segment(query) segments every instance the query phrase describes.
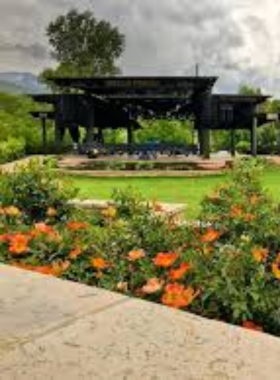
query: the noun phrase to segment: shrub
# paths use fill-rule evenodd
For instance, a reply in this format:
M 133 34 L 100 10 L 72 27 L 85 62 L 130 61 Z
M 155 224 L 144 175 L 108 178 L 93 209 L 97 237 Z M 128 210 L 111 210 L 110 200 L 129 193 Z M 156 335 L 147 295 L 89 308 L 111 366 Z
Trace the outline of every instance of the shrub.
M 2 173 L 0 177 L 0 204 L 3 206 L 14 206 L 20 209 L 24 214 L 27 222 L 38 221 L 44 220 L 48 213 L 53 215 L 58 220 L 66 218 L 69 214 L 71 209 L 67 202 L 76 195 L 76 189 L 73 189 L 72 184 L 65 181 L 62 176 L 58 174 L 47 164 L 43 164 L 39 160 L 35 159 L 26 164 L 18 165 L 13 172 L 7 173 Z
M 130 190 L 114 193 L 114 202 L 101 211 L 84 213 L 65 222 L 65 214 L 59 219 L 47 212 L 44 191 L 45 185 L 61 201 L 61 187 L 54 184 L 43 169 L 44 186 L 40 185 L 39 165 L 28 169 L 29 176 L 17 173 L 15 178 L 24 179 L 15 183 L 27 195 L 27 188 L 33 188 L 30 183 L 34 182 L 36 191 L 25 196 L 25 202 L 31 199 L 31 204 L 45 209 L 37 223 L 27 224 L 25 214 L 19 210 L 18 194 L 13 198 L 11 194 L 7 198 L 16 205 L 11 207 L 6 202 L 0 209 L 0 261 L 28 269 L 120 292 L 196 313 L 200 315 L 280 335 L 280 236 L 279 207 L 272 202 L 263 190 L 258 178 L 263 161 L 244 160 L 237 163 L 228 182 L 205 199 L 200 221 L 189 223 L 179 223 L 164 216 L 159 205 L 149 203 Z M 58 211 L 60 206 L 54 206 L 49 194 L 46 203 Z M 18 189 L 12 181 L 6 183 L 5 194 L 8 188 Z
M 193 284 L 200 287 L 202 295 L 195 304 L 193 310 L 202 315 L 238 324 L 242 324 L 253 321 L 268 331 L 280 334 L 280 293 L 279 274 L 280 228 L 278 207 L 267 197 L 260 184 L 258 177 L 260 166 L 258 162 L 250 160 L 239 162 L 233 171 L 231 179 L 227 184 L 217 189 L 215 193 L 207 198 L 204 202 L 201 217 L 207 228 L 202 227 L 199 231 L 200 236 L 198 244 L 194 242 L 193 251 L 187 252 L 188 259 L 192 262 L 195 269 L 193 280 Z
M 25 144 L 24 140 L 10 137 L 8 140 L 0 142 L 0 164 L 6 163 L 20 158 L 24 156 L 25 152 Z

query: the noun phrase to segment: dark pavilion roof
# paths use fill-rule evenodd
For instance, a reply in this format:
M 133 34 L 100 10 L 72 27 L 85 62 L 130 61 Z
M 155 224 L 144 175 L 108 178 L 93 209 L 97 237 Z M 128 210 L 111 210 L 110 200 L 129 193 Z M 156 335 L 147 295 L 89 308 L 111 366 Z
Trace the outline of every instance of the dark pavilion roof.
M 66 117 L 74 119 L 74 111 L 75 117 L 82 125 L 88 125 L 92 112 L 97 126 L 115 125 L 116 127 L 133 123 L 136 128 L 140 127 L 136 120 L 140 117 L 147 118 L 180 118 L 184 119 L 200 113 L 200 102 L 204 95 L 210 95 L 212 114 L 208 124 L 209 129 L 223 129 L 236 128 L 242 124 L 242 128 L 250 128 L 256 110 L 256 106 L 266 101 L 270 97 L 262 95 L 212 94 L 212 89 L 218 77 L 184 76 L 162 77 L 132 77 L 124 76 L 120 77 L 101 77 L 87 78 L 83 77 L 67 78 L 52 78 L 52 82 L 61 89 L 62 94 L 34 95 L 34 101 L 55 104 L 58 111 Z M 76 93 L 69 94 L 70 89 Z
M 257 95 L 230 94 L 213 94 L 213 100 L 219 102 L 219 103 L 238 104 L 252 104 L 256 105 L 260 104 L 264 102 L 270 98 L 271 97 L 267 95 L 255 94 Z
M 113 77 L 77 78 L 57 78 L 51 79 L 53 83 L 62 88 L 70 88 L 82 90 L 100 96 L 106 96 L 106 98 L 123 97 L 129 96 L 158 98 L 177 97 L 182 97 L 186 98 L 203 93 L 206 91 L 211 91 L 218 77 L 198 77 L 182 76 L 164 77 L 160 76 L 150 77 L 145 76 L 141 77 L 123 76 L 121 77 Z

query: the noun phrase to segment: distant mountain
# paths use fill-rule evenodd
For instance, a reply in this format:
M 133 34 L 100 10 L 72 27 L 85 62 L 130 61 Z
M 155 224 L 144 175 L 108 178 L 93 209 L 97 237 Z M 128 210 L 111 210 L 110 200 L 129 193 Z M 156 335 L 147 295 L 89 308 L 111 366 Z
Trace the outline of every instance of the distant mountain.
M 0 74 L 0 92 L 19 93 L 33 94 L 50 92 L 44 84 L 40 83 L 37 76 L 33 74 L 26 72 L 4 72 Z

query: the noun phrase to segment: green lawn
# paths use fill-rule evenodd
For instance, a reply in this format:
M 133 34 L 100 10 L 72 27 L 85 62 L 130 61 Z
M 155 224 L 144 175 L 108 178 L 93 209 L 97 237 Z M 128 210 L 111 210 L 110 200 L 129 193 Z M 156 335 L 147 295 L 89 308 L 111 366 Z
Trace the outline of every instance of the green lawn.
M 79 196 L 82 198 L 105 199 L 110 199 L 114 189 L 124 189 L 131 187 L 148 199 L 174 203 L 184 203 L 188 205 L 188 216 L 193 217 L 198 214 L 200 201 L 215 188 L 219 184 L 226 180 L 226 176 L 219 176 L 215 177 L 181 178 L 99 178 L 77 177 L 71 177 L 76 187 L 80 189 Z M 275 200 L 280 201 L 280 168 L 267 169 L 262 177 L 262 181 L 265 188 L 271 193 Z

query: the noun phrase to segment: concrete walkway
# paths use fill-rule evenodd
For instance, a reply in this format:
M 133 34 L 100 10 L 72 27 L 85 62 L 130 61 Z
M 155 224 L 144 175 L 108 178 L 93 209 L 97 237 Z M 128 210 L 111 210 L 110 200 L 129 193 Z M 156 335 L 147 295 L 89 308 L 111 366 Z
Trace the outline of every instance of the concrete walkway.
M 89 379 L 112 380 L 124 379 L 131 380 L 259 380 L 279 380 L 280 366 L 280 340 L 271 336 L 200 318 L 189 314 L 139 300 L 132 299 L 116 294 L 1 265 L 0 266 L 0 378 L 4 380 L 85 380 Z

